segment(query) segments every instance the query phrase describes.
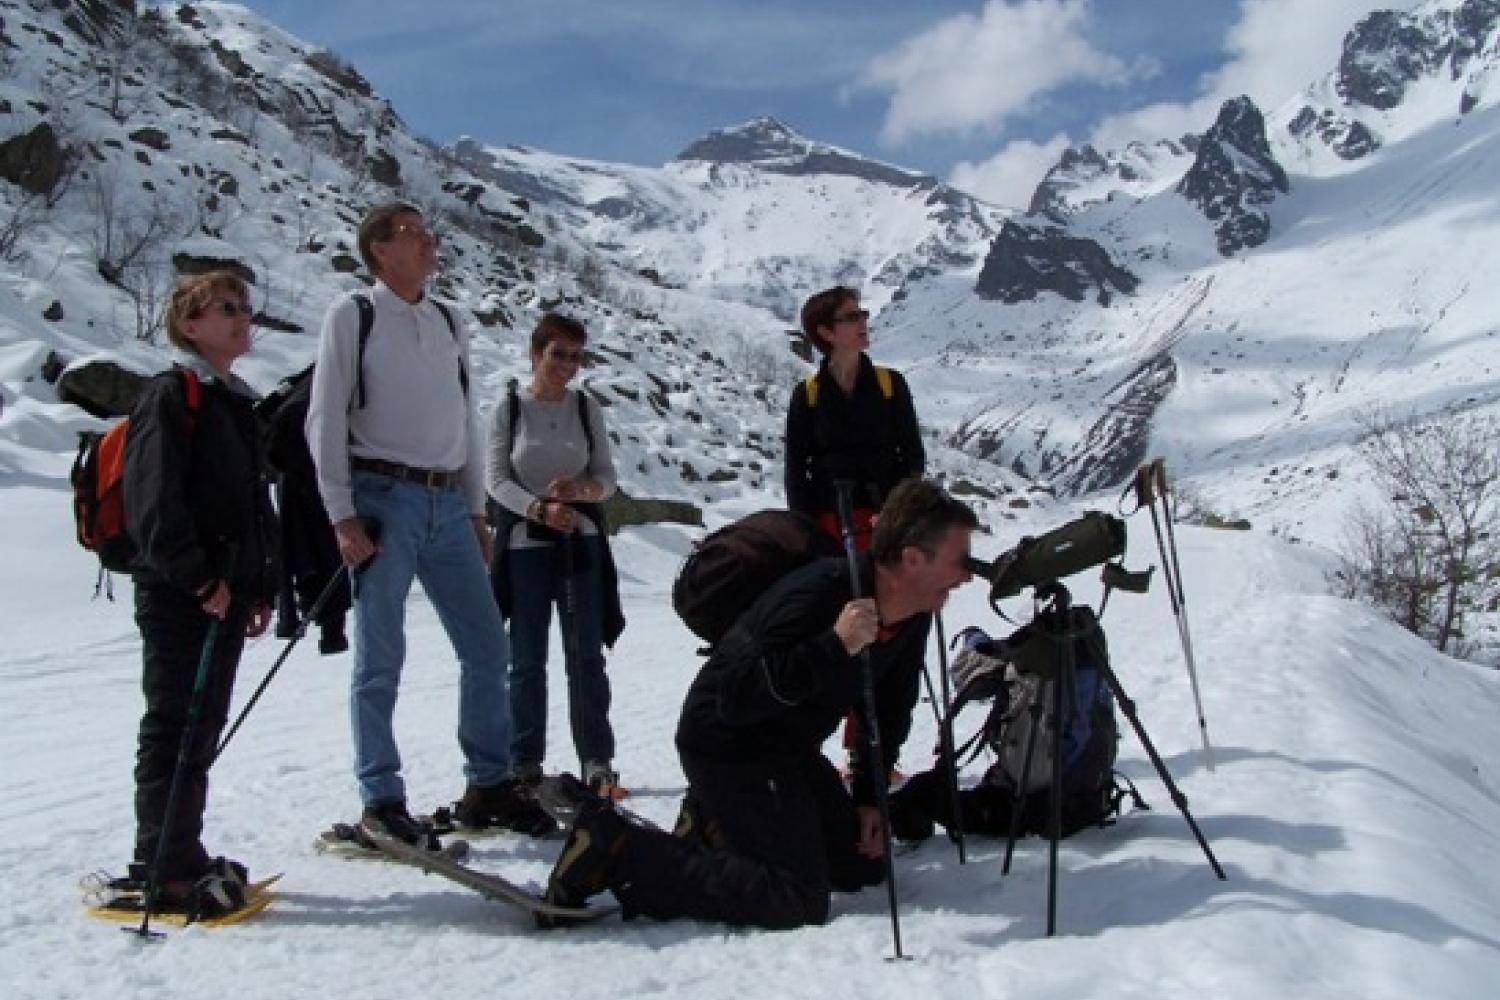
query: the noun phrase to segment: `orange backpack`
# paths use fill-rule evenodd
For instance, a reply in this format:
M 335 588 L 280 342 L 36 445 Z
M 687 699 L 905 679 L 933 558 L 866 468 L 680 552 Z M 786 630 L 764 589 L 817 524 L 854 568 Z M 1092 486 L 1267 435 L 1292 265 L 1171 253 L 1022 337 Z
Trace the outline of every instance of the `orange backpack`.
M 126 531 L 124 509 L 125 448 L 130 421 L 127 416 L 104 432 L 81 432 L 78 452 L 70 473 L 76 533 L 80 546 L 98 555 L 103 572 L 129 573 L 137 552 Z M 190 369 L 178 368 L 185 391 L 190 433 L 200 406 L 200 386 L 198 376 Z

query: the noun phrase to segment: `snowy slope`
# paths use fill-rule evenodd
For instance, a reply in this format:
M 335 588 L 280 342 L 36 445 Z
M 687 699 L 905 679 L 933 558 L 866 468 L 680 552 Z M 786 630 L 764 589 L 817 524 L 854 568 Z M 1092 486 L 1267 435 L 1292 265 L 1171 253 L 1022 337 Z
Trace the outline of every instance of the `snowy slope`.
M 0 657 L 0 859 L 9 881 L 0 909 L 0 969 L 10 998 L 404 996 L 416 991 L 586 997 L 985 997 L 1316 998 L 1489 997 L 1500 952 L 1500 780 L 1490 735 L 1500 703 L 1500 676 L 1443 658 L 1360 609 L 1322 596 L 1321 559 L 1260 535 L 1183 529 L 1180 543 L 1217 770 L 1205 770 L 1166 595 L 1115 596 L 1105 618 L 1119 675 L 1229 877 L 1218 883 L 1132 734 L 1122 740 L 1120 765 L 1154 807 L 1068 841 L 1061 850 L 1059 937 L 1045 939 L 1046 853 L 1035 839 L 1020 844 L 1012 875 L 1000 878 L 1001 843 L 971 839 L 967 867 L 941 837 L 897 858 L 905 963 L 890 963 L 891 931 L 883 890 L 836 897 L 829 925 L 783 933 L 734 932 L 695 923 L 608 922 L 586 930 L 541 934 L 513 913 L 435 878 L 392 866 L 327 859 L 310 848 L 317 828 L 356 809 L 345 720 L 348 661 L 299 647 L 216 769 L 207 826 L 210 846 L 286 875 L 279 903 L 255 923 L 217 931 L 190 930 L 154 946 L 81 915 L 74 882 L 85 871 L 124 864 L 130 843 L 130 763 L 138 711 L 138 647 L 127 600 L 90 602 L 91 564 L 71 543 L 59 490 L 19 486 L 7 490 L 0 544 L 27 573 L 10 575 L 4 590 L 8 642 Z M 683 785 L 670 740 L 678 704 L 697 663 L 693 640 L 670 615 L 666 584 L 689 538 L 679 531 L 630 529 L 619 543 L 629 627 L 611 660 L 622 766 L 643 815 L 670 823 Z M 413 797 L 431 805 L 458 792 L 454 669 L 431 609 L 418 598 L 411 613 L 412 656 L 397 717 Z M 539 886 L 560 845 L 500 837 L 478 841 L 475 864 Z M 960 591 L 946 621 L 1002 629 L 977 584 Z M 242 702 L 280 648 L 264 639 L 247 651 L 238 690 Z M 921 706 L 905 766 L 921 767 L 935 730 Z M 552 763 L 568 767 L 564 706 L 554 704 Z M 1134 521 L 1130 563 L 1144 566 L 1152 546 L 1143 516 Z M 1093 585 L 1078 577 L 1077 599 L 1097 602 Z

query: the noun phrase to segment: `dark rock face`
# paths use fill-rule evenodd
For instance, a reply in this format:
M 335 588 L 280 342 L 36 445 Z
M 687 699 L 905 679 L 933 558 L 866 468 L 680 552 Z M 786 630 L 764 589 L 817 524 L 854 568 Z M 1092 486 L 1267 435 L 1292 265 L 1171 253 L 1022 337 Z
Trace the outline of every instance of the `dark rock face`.
M 1367 16 L 1346 36 L 1339 64 L 1336 85 L 1338 93 L 1347 101 L 1386 111 L 1401 104 L 1408 85 L 1449 65 L 1453 79 L 1458 79 L 1481 48 L 1500 17 L 1500 0 L 1467 0 L 1451 11 L 1441 10 L 1422 15 L 1414 12 L 1378 11 Z
M 937 187 L 938 183 L 934 178 L 859 157 L 822 144 L 816 143 L 774 118 L 760 117 L 745 124 L 713 131 L 688 146 L 674 158 L 679 161 L 694 160 L 726 164 L 748 164 L 769 172 L 794 176 L 817 175 L 841 175 L 908 188 Z
M 1075 302 L 1092 293 L 1100 305 L 1108 305 L 1114 292 L 1130 294 L 1140 282 L 1133 274 L 1114 264 L 1105 250 L 1094 240 L 1070 236 L 1058 227 L 1027 226 L 1007 221 L 993 242 L 975 286 L 975 293 L 982 298 L 1011 304 L 1035 299 L 1042 292 L 1052 292 Z
M 191 255 L 179 252 L 172 257 L 173 270 L 180 276 L 200 275 L 220 270 L 230 271 L 235 274 L 249 285 L 257 284 L 256 274 L 253 269 L 238 259 L 225 259 Z
M 1288 125 L 1288 130 L 1292 135 L 1304 138 L 1314 133 L 1339 156 L 1346 160 L 1356 160 L 1380 148 L 1381 141 L 1364 123 L 1340 115 L 1330 109 L 1324 109 L 1320 114 L 1310 106 L 1304 106 Z
M 366 164 L 372 179 L 377 182 L 393 189 L 400 188 L 402 175 L 400 162 L 389 152 L 385 149 L 377 148 L 367 157 Z
M 1285 193 L 1291 188 L 1284 170 L 1275 160 L 1267 144 L 1263 115 L 1247 96 L 1224 102 L 1218 118 L 1201 142 L 1194 163 L 1175 190 L 1198 207 L 1214 225 L 1219 252 L 1227 257 L 1240 250 L 1262 244 L 1270 235 L 1270 221 L 1262 206 L 1269 204 L 1278 192 Z
M 129 414 L 148 378 L 101 358 L 66 367 L 58 376 L 55 383 L 55 390 L 59 401 L 76 405 L 92 415 L 105 419 Z
M 51 193 L 67 170 L 70 153 L 59 142 L 56 134 L 50 123 L 42 122 L 27 132 L 12 136 L 0 143 L 0 178 L 7 180 L 34 194 L 46 196 Z

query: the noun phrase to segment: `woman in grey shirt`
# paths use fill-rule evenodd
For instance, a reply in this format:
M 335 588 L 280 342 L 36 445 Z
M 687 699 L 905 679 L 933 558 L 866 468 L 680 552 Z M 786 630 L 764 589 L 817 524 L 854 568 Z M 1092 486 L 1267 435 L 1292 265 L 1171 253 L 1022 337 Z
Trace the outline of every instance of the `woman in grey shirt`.
M 614 571 L 600 502 L 615 491 L 616 477 L 600 407 L 590 396 L 569 386 L 582 362 L 588 332 L 577 320 L 551 313 L 542 316 L 531 336 L 532 379 L 522 388 L 513 381 L 492 411 L 487 462 L 487 490 L 500 509 L 491 578 L 510 632 L 510 696 L 514 727 L 512 754 L 516 776 L 531 782 L 540 781 L 546 746 L 547 698 L 546 667 L 552 605 L 558 606 L 564 643 L 571 729 L 584 781 L 597 790 L 619 795 L 618 777 L 613 768 L 614 736 L 608 717 L 610 690 L 602 647 L 613 644 L 623 626 Z

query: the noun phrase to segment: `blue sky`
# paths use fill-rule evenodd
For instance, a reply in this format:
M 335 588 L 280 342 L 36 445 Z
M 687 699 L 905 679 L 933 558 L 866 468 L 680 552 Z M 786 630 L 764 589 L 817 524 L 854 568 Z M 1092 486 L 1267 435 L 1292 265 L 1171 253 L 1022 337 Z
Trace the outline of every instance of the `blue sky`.
M 774 115 L 811 137 L 947 179 L 999 202 L 1024 205 L 1029 190 L 1066 146 L 1089 141 L 1105 146 L 1205 129 L 1222 99 L 1248 91 L 1268 111 L 1335 66 L 1343 35 L 1359 17 L 1373 9 L 1414 5 L 1407 0 L 872 0 L 255 0 L 246 4 L 289 32 L 349 59 L 416 131 L 444 143 L 466 134 L 491 144 L 513 143 L 594 159 L 658 166 L 706 131 L 763 114 Z

